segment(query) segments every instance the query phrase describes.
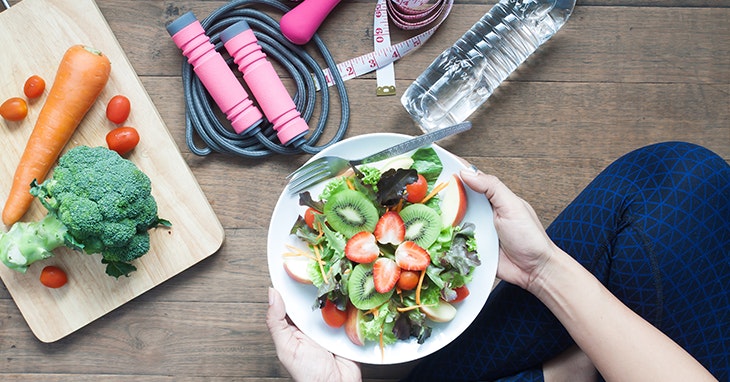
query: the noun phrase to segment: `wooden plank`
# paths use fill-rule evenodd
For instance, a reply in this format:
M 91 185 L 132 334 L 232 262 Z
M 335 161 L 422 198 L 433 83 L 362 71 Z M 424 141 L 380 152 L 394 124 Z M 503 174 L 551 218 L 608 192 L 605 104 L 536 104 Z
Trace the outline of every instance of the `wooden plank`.
M 0 299 L 0 311 L 4 312 L 0 334 L 3 356 L 0 360 L 0 375 L 31 371 L 41 378 L 47 373 L 60 373 L 72 377 L 81 370 L 90 375 L 104 374 L 109 376 L 130 374 L 133 380 L 143 380 L 148 376 L 159 378 L 170 375 L 199 376 L 214 376 L 227 379 L 242 380 L 277 376 L 285 379 L 287 374 L 277 363 L 264 321 L 269 280 L 261 249 L 265 244 L 266 230 L 230 230 L 221 252 L 201 262 L 194 271 L 184 272 L 84 328 L 77 333 L 51 344 L 39 344 L 25 325 L 12 301 Z M 366 367 L 365 372 L 376 376 L 391 375 L 402 367 Z M 120 354 L 112 363 L 101 361 L 114 354 Z
M 646 7 L 584 6 L 579 4 L 569 22 L 519 70 L 519 81 L 614 82 L 692 82 L 705 83 L 716 81 L 727 83 L 730 70 L 727 63 L 730 57 L 726 42 L 730 37 L 730 27 L 726 21 L 730 18 L 730 7 Z M 108 18 L 113 27 L 134 32 L 117 36 L 140 76 L 154 75 L 179 76 L 182 56 L 165 31 L 164 25 L 191 10 L 202 19 L 226 2 L 216 1 L 194 2 L 176 2 L 165 7 L 145 5 L 150 3 L 127 1 L 99 2 L 103 13 L 114 16 Z M 320 35 L 339 62 L 370 52 L 372 48 L 372 3 L 341 3 L 320 28 Z M 397 78 L 411 80 L 421 73 L 434 58 L 457 39 L 485 12 L 483 4 L 464 4 L 458 3 L 447 20 L 432 38 L 415 52 L 396 63 Z M 391 28 L 394 43 L 414 35 Z M 131 13 L 130 17 L 116 17 L 122 13 Z M 398 95 L 405 89 L 399 86 Z
M 548 225 L 588 182 L 616 157 L 643 145 L 664 140 L 687 140 L 705 145 L 730 161 L 730 53 L 728 49 L 730 1 L 648 0 L 588 0 L 579 2 L 576 12 L 564 29 L 514 76 L 472 118 L 476 127 L 462 137 L 441 142 L 444 147 L 476 164 L 481 170 L 495 174 L 534 206 L 544 225 Z M 182 57 L 163 27 L 188 9 L 203 17 L 226 1 L 162 1 L 98 0 L 100 7 L 178 146 L 225 230 L 226 240 L 215 256 L 211 256 L 67 338 L 50 345 L 37 343 L 5 289 L 0 287 L 0 379 L 39 380 L 123 379 L 132 380 L 284 381 L 290 378 L 277 359 L 263 321 L 266 308 L 266 290 L 270 283 L 265 258 L 269 218 L 283 185 L 282 177 L 307 159 L 309 155 L 279 156 L 262 159 L 233 158 L 227 155 L 195 156 L 185 147 L 183 99 L 179 76 Z M 375 97 L 373 74 L 346 83 L 353 112 L 348 136 L 374 132 L 419 133 L 395 97 Z M 372 43 L 371 18 L 372 0 L 345 0 L 322 28 L 322 36 L 337 58 L 345 59 L 367 52 Z M 426 46 L 396 64 L 399 97 L 413 78 L 487 10 L 489 5 L 477 0 L 458 0 L 451 17 Z M 387 367 L 363 366 L 365 381 L 398 380 L 412 364 Z M 393 41 L 408 35 L 398 31 Z
M 459 155 L 499 157 L 544 157 L 563 156 L 583 158 L 604 157 L 613 159 L 630 150 L 656 141 L 672 139 L 692 141 L 707 146 L 725 158 L 730 160 L 730 95 L 730 84 L 576 83 L 552 82 L 510 82 L 502 85 L 488 103 L 470 117 L 475 127 L 464 135 L 478 139 L 448 140 L 443 145 Z M 359 80 L 349 82 L 351 118 L 347 137 L 370 132 L 395 132 L 412 135 L 420 133 L 400 104 L 391 97 L 379 97 L 364 95 L 375 83 L 371 80 Z M 184 108 L 181 96 L 175 97 L 167 96 L 179 86 L 177 79 L 156 78 L 143 78 L 143 82 L 163 115 L 179 148 L 184 152 L 188 152 L 184 139 Z M 276 156 L 262 160 L 233 160 L 231 165 L 257 171 L 265 165 L 264 171 L 254 175 L 264 179 L 271 177 L 265 171 L 289 173 L 309 157 L 301 155 L 292 157 Z M 230 161 L 229 156 L 213 155 L 203 159 L 192 155 L 188 159 L 194 167 L 200 165 L 210 169 L 216 161 Z M 372 110 L 378 110 L 378 117 L 374 119 L 368 114 Z M 407 87 L 408 81 L 398 81 L 398 87 Z M 333 118 L 338 119 L 336 104 Z M 327 129 L 337 127 L 329 123 Z
M 113 127 L 105 118 L 106 101 L 116 94 L 124 94 L 132 100 L 135 111 L 127 122 L 138 128 L 143 138 L 139 146 L 128 157 L 152 179 L 153 196 L 157 199 L 160 216 L 173 222 L 174 228 L 151 230 L 151 248 L 149 254 L 134 262 L 139 271 L 118 280 L 106 275 L 98 256 L 87 256 L 63 248 L 56 251 L 57 256 L 44 262 L 64 268 L 69 275 L 69 282 L 63 289 L 53 290 L 43 287 L 38 281 L 42 265 L 33 266 L 24 274 L 0 266 L 0 275 L 6 287 L 15 300 L 29 325 L 40 340 L 47 342 L 55 341 L 84 326 L 215 252 L 223 240 L 223 230 L 161 119 L 93 1 L 65 1 L 27 0 L 0 14 L 0 44 L 5 52 L 0 58 L 3 74 L 0 78 L 0 100 L 16 95 L 19 87 L 30 74 L 40 74 L 51 87 L 59 61 L 67 48 L 78 43 L 96 47 L 109 57 L 113 68 L 108 84 L 71 139 L 67 148 L 80 145 L 105 146 L 105 135 Z M 40 108 L 31 106 L 27 119 L 11 124 L 3 120 L 0 132 L 2 149 L 1 174 L 3 179 L 11 179 Z M 46 210 L 36 200 L 24 220 L 36 221 L 46 214 Z M 0 200 L 5 201 L 11 184 L 6 181 L 0 191 Z M 79 25 L 73 20 L 84 20 Z

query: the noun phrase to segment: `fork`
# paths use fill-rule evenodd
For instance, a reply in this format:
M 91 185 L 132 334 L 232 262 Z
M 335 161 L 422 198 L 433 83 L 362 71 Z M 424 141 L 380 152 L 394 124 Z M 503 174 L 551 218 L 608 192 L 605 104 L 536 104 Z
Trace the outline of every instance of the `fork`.
M 317 159 L 304 165 L 290 174 L 286 177 L 289 181 L 289 193 L 295 194 L 320 182 L 338 175 L 342 173 L 349 168 L 364 164 L 376 162 L 420 148 L 446 137 L 471 129 L 471 122 L 463 122 L 458 124 L 424 134 L 408 140 L 376 153 L 360 159 L 350 160 L 335 156 L 325 156 Z

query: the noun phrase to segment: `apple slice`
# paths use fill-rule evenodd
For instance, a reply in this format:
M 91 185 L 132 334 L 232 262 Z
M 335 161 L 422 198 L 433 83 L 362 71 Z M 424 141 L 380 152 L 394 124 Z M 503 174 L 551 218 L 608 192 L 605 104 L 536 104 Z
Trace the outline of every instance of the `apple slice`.
M 440 299 L 438 304 L 426 306 L 426 305 L 420 307 L 421 311 L 430 319 L 435 322 L 446 322 L 450 321 L 455 317 L 457 312 L 455 307 L 449 303 L 445 301 Z
M 387 159 L 374 165 L 379 168 L 381 172 L 385 172 L 391 169 L 409 169 L 413 165 L 414 161 L 411 157 L 407 156 L 398 156 L 393 158 Z
M 411 157 L 401 155 L 393 158 L 389 158 L 384 160 L 367 164 L 369 166 L 379 169 L 381 173 L 383 173 L 391 169 L 409 169 L 413 165 L 414 161 Z M 354 171 L 349 167 L 341 176 L 350 176 L 354 175 Z
M 463 184 L 460 178 L 454 173 L 446 186 L 441 192 L 441 211 L 442 221 L 444 226 L 454 226 L 458 225 L 466 214 L 467 206 L 467 195 Z
M 347 311 L 347 318 L 344 325 L 345 332 L 348 337 L 354 344 L 359 346 L 363 346 L 365 341 L 364 336 L 362 332 L 360 323 L 364 318 L 363 313 L 352 304 L 348 304 Z
M 293 279 L 298 282 L 305 284 L 312 284 L 312 281 L 309 275 L 309 264 L 312 260 L 306 257 L 302 256 L 286 256 L 283 262 L 283 266 L 287 274 Z

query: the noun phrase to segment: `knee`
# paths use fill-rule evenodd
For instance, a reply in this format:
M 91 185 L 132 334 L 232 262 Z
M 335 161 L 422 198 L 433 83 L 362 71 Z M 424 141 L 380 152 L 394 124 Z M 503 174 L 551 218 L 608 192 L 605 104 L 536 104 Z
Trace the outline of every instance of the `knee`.
M 730 167 L 726 161 L 717 154 L 710 150 L 704 147 L 693 143 L 677 141 L 670 141 L 649 145 L 636 150 L 624 156 L 634 160 L 638 163 L 642 163 L 650 167 L 658 167 L 675 169 L 673 171 L 682 171 L 687 172 L 700 171 L 702 177 L 719 174 L 727 178 L 730 176 Z
M 664 157 L 669 156 L 679 158 L 688 157 L 692 158 L 697 157 L 719 157 L 717 154 L 702 146 L 692 143 L 680 141 L 666 141 L 645 146 L 635 151 L 640 153 L 645 152 L 653 153 L 654 156 L 658 154 Z

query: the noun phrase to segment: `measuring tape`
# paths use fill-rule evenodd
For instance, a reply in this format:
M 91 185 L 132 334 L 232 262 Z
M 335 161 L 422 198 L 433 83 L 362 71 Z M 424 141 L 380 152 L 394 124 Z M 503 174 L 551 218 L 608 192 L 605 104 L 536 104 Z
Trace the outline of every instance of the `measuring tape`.
M 424 7 L 428 0 L 378 0 L 375 11 L 374 20 L 374 51 L 355 58 L 337 64 L 335 68 L 344 81 L 375 71 L 379 74 L 376 95 L 384 88 L 381 95 L 395 95 L 395 78 L 392 66 L 393 63 L 419 47 L 431 37 L 449 14 L 453 5 L 453 0 L 440 0 Z M 431 28 L 413 37 L 391 46 L 388 25 L 388 15 L 393 23 L 398 27 L 405 30 L 414 30 L 436 22 Z M 332 86 L 334 82 L 329 68 L 323 69 L 327 86 Z M 388 65 L 392 69 L 387 69 Z M 384 7 L 387 11 L 383 12 Z
M 386 49 L 391 45 L 387 8 L 385 0 L 378 0 L 376 6 L 374 13 L 373 31 L 374 51 Z M 395 82 L 395 72 L 393 63 L 390 63 L 376 70 L 376 78 L 377 82 L 376 95 L 381 96 L 395 95 L 396 91 Z

